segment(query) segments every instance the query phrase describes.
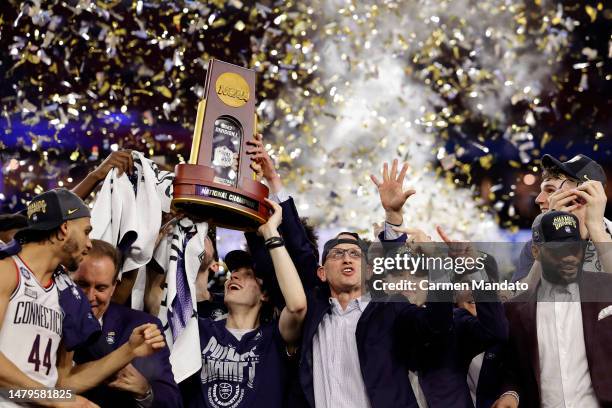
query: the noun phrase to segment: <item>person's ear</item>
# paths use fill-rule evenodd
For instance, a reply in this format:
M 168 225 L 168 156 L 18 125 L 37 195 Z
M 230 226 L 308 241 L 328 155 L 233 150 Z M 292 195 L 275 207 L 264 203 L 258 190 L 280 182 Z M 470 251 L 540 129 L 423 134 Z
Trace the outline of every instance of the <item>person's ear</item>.
M 68 235 L 69 226 L 68 225 L 68 220 L 60 225 L 57 235 L 58 240 L 60 241 L 64 241 Z
M 539 261 L 540 259 L 540 254 L 541 250 L 540 246 L 536 244 L 532 244 L 531 249 L 532 255 L 534 259 Z
M 326 271 L 324 266 L 319 266 L 317 270 L 317 275 L 321 281 L 326 282 L 327 280 Z

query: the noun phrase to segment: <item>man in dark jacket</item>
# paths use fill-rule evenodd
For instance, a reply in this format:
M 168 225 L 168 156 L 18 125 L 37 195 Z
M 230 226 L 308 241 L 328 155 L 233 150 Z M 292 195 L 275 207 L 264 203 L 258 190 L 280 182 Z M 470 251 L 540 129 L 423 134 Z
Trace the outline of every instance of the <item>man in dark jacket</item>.
M 318 277 L 325 284 L 312 286 L 307 294 L 308 310 L 304 327 L 299 369 L 300 384 L 307 406 L 328 408 L 335 407 L 371 407 L 375 408 L 398 407 L 417 407 L 416 399 L 407 382 L 407 368 L 404 355 L 407 349 L 434 341 L 450 331 L 452 324 L 452 313 L 450 303 L 432 302 L 425 307 L 419 307 L 392 297 L 374 297 L 362 286 L 365 276 L 365 255 L 367 248 L 355 233 L 342 233 L 325 244 L 320 267 L 316 270 Z M 383 206 L 389 205 L 387 197 L 393 197 L 387 219 L 389 222 L 389 212 L 400 211 L 412 191 L 403 192 L 401 185 L 405 174 L 405 169 L 398 174 L 395 161 L 390 174 L 385 164 L 384 180 L 378 186 Z
M 503 345 L 507 339 L 508 327 L 503 307 L 494 291 L 477 289 L 466 293 L 457 292 L 455 296 L 459 307 L 453 310 L 453 328 L 446 337 L 435 343 L 428 344 L 421 348 L 417 348 L 418 354 L 422 357 L 418 365 L 418 381 L 428 408 L 474 408 L 474 404 L 467 381 L 471 360 L 487 349 Z M 494 257 L 475 250 L 474 246 L 466 242 L 458 242 L 450 239 L 439 226 L 437 231 L 444 243 L 434 243 L 423 231 L 412 228 L 395 228 L 395 231 L 404 233 L 393 242 L 406 242 L 406 233 L 410 235 L 409 248 L 434 257 L 445 254 L 448 247 L 448 256 L 479 258 L 483 264 L 483 268 L 464 273 L 456 272 L 451 278 L 458 283 L 469 283 L 482 280 L 497 281 L 499 275 L 496 261 Z M 495 387 L 494 378 L 483 379 L 479 392 L 483 400 L 493 397 L 488 406 L 479 404 L 488 408 L 499 394 L 499 386 Z M 487 361 L 486 368 L 489 376 L 495 374 L 491 362 Z M 435 276 L 429 276 L 430 280 L 435 280 Z M 389 239 L 380 239 L 388 243 Z M 493 357 L 490 352 L 487 357 Z
M 581 238 L 579 219 L 569 212 L 550 211 L 538 216 L 532 225 L 533 255 L 542 265 L 542 277 L 536 287 L 505 304 L 510 327 L 507 375 L 505 379 L 504 394 L 496 401 L 495 408 L 513 408 L 520 407 L 563 406 L 588 407 L 612 407 L 612 370 L 609 362 L 612 356 L 612 278 L 609 274 L 584 272 L 583 265 L 586 242 Z
M 78 270 L 70 276 L 85 293 L 91 304 L 94 315 L 101 322 L 102 334 L 97 342 L 88 347 L 77 349 L 74 359 L 79 364 L 98 359 L 112 352 L 128 340 L 133 328 L 145 323 L 154 323 L 162 330 L 159 319 L 143 312 L 135 310 L 110 302 L 116 283 L 116 279 L 119 268 L 119 256 L 114 246 L 102 241 L 92 239 L 92 248 L 80 265 Z M 104 407 L 181 407 L 182 402 L 178 388 L 174 380 L 170 363 L 168 347 L 166 347 L 158 353 L 145 358 L 138 358 L 118 372 L 107 384 L 99 386 L 87 392 L 87 398 Z

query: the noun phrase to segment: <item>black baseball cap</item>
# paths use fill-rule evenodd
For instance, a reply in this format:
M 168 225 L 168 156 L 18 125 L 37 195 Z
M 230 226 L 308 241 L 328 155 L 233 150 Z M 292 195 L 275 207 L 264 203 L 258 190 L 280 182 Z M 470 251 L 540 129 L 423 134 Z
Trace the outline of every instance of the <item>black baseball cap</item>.
M 597 162 L 582 154 L 578 154 L 568 161 L 562 162 L 550 155 L 548 153 L 542 157 L 541 162 L 544 169 L 557 169 L 565 175 L 583 182 L 590 180 L 599 181 L 604 185 L 606 184 L 607 178 L 603 169 Z
M 17 213 L 18 214 L 0 214 L 0 232 L 27 227 L 28 224 L 25 215 Z
M 558 211 L 550 211 L 537 216 L 532 225 L 532 239 L 534 243 L 561 242 L 575 242 L 582 241 L 579 228 L 579 220 L 575 215 L 568 212 Z
M 17 232 L 14 239 L 18 239 L 31 231 L 48 231 L 57 228 L 66 221 L 91 216 L 89 209 L 81 199 L 77 195 L 66 189 L 59 188 L 47 191 L 33 198 L 26 208 L 27 226 Z
M 245 267 L 250 268 L 254 270 L 254 262 L 252 256 L 247 252 L 243 250 L 235 250 L 228 252 L 224 259 L 224 261 L 230 273 L 240 268 Z
M 271 284 L 262 274 L 257 272 L 254 262 L 253 258 L 249 252 L 242 250 L 234 250 L 227 253 L 224 260 L 229 272 L 233 272 L 241 268 L 249 268 L 253 270 L 255 277 L 261 281 L 261 286 L 264 291 L 266 291 L 270 289 L 269 285 Z
M 323 251 L 321 259 L 321 265 L 323 265 L 331 249 L 340 244 L 355 244 L 361 249 L 363 254 L 366 254 L 368 249 L 368 245 L 361 239 L 357 233 L 349 232 L 342 232 L 337 234 L 335 238 L 328 240 L 324 245 Z M 341 235 L 348 235 L 353 238 L 337 238 Z

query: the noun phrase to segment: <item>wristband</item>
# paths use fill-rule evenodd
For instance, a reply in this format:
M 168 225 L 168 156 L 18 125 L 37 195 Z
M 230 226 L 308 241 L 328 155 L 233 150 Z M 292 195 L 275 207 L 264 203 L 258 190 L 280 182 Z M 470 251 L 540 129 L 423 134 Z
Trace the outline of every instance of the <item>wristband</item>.
M 284 246 L 284 240 L 280 237 L 271 237 L 266 240 L 265 243 L 266 248 L 270 250 L 279 247 Z
M 515 398 L 517 402 L 517 404 L 520 404 L 520 400 L 519 395 L 517 392 L 513 391 L 506 391 L 500 396 L 502 397 L 506 395 L 509 395 Z

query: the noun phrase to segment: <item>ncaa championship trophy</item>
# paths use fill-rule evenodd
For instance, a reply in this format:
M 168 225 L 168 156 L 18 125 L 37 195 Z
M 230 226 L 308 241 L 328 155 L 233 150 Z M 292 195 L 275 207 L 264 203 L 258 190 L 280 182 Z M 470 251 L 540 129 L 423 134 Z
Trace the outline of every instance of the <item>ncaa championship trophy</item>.
M 254 174 L 250 167 L 250 160 L 246 153 L 246 141 L 254 135 L 256 126 L 255 103 L 255 71 L 213 59 L 209 63 L 205 86 L 205 99 L 199 102 L 189 163 L 176 165 L 175 171 L 173 207 L 197 219 L 203 219 L 214 225 L 239 230 L 256 230 L 258 226 L 266 222 L 269 215 L 269 206 L 264 200 L 268 195 L 268 189 L 265 185 L 254 180 Z

